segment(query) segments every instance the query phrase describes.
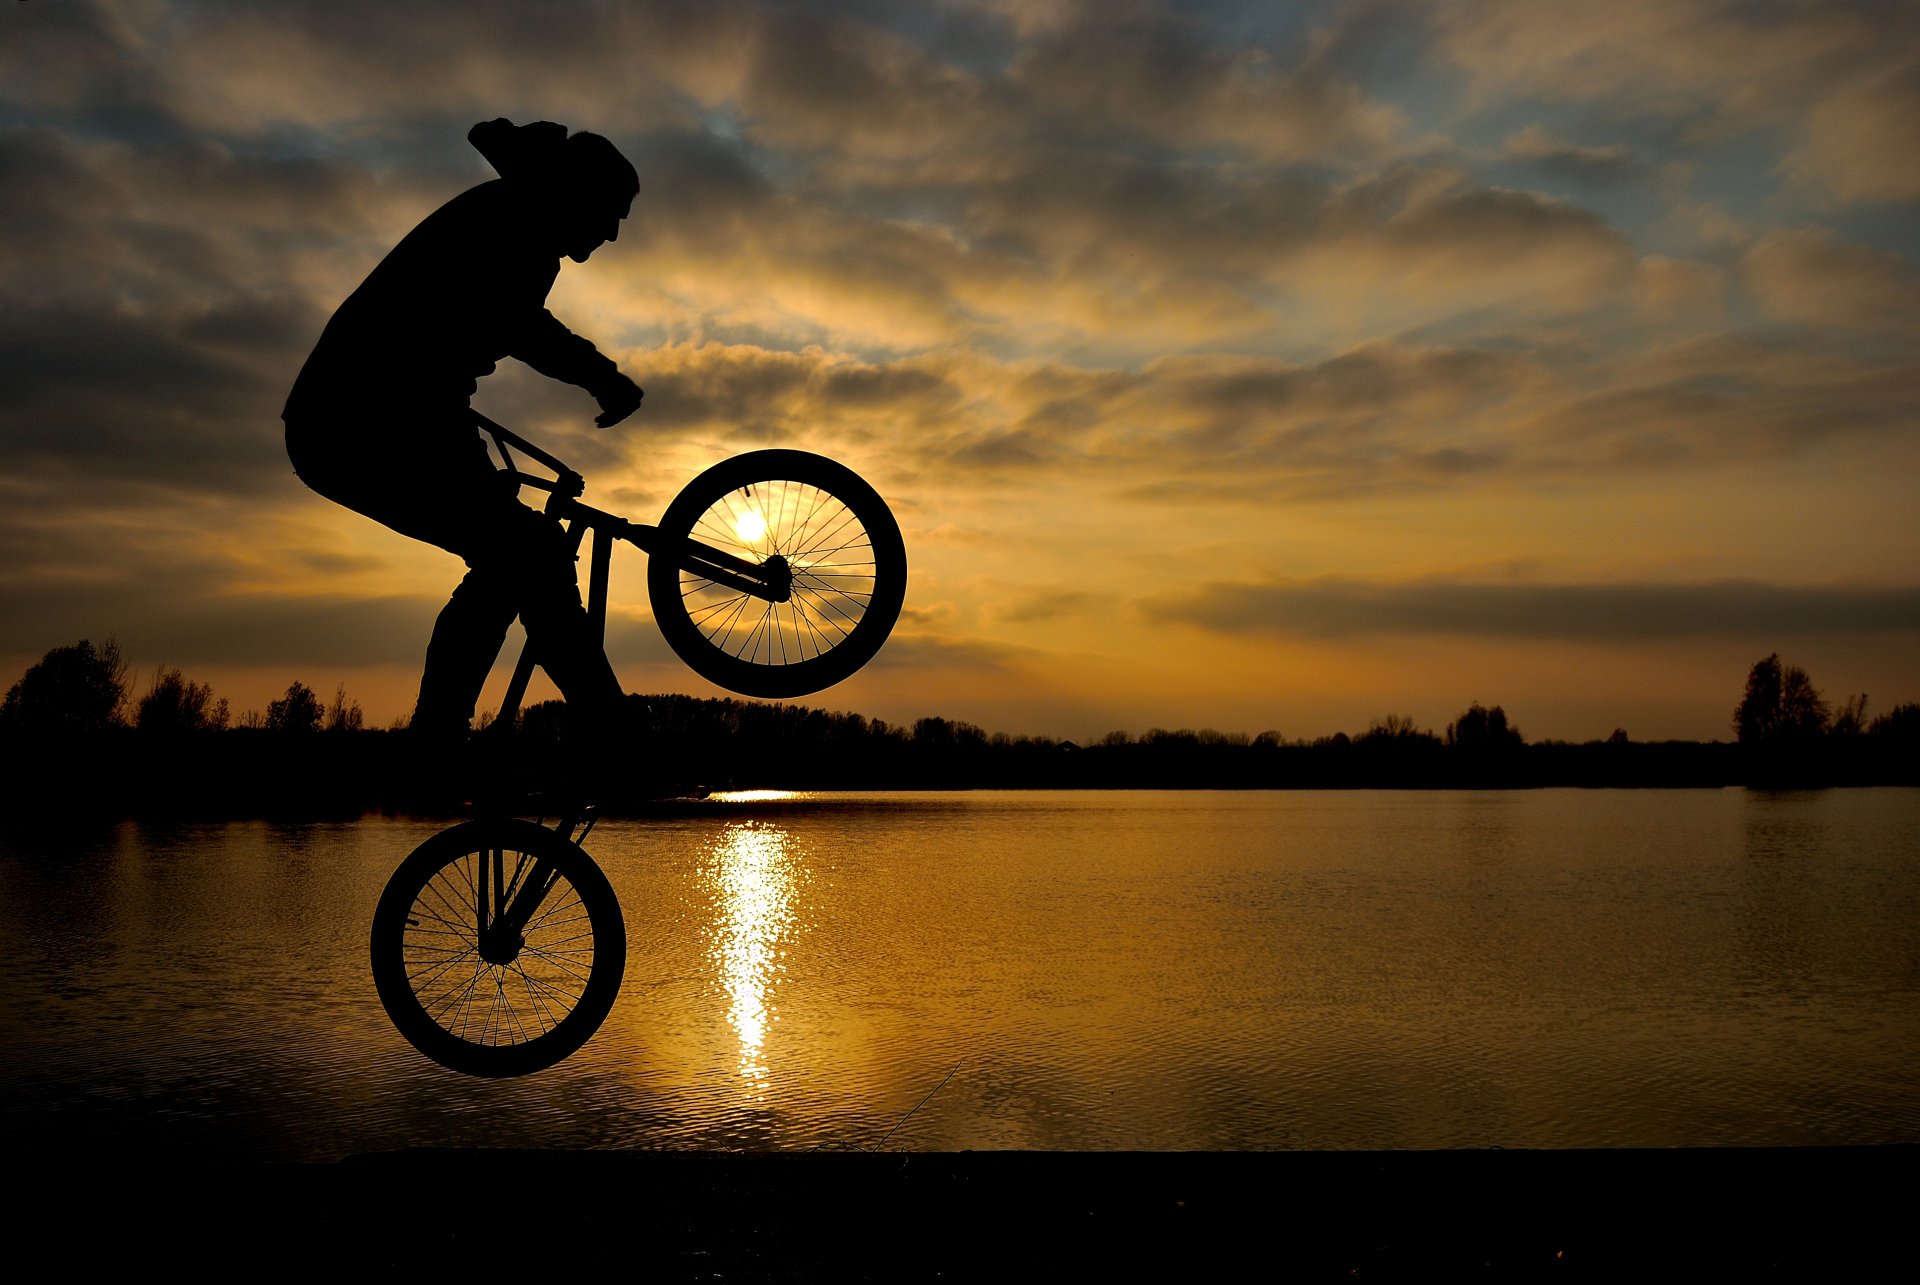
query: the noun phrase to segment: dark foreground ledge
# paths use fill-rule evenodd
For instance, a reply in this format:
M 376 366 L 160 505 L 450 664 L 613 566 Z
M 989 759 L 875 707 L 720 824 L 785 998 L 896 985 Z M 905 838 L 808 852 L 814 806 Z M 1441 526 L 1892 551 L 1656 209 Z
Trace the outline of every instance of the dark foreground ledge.
M 9 1211 L 15 1230 L 88 1266 L 168 1263 L 278 1275 L 531 1273 L 722 1281 L 989 1279 L 1426 1279 L 1455 1274 L 1481 1279 L 1656 1279 L 1687 1272 L 1725 1280 L 1908 1262 L 1907 1218 L 1918 1150 L 1890 1149 L 1324 1153 L 779 1153 L 420 1151 L 367 1155 L 328 1165 L 251 1165 L 156 1157 L 14 1163 L 26 1197 Z

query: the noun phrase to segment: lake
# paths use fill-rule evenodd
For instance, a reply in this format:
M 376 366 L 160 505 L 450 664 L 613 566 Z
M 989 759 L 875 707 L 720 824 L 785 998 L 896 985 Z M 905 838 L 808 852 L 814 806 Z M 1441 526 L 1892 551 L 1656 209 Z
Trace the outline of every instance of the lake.
M 617 890 L 630 938 L 625 981 L 610 1018 L 587 1046 L 556 1068 L 515 1080 L 473 1080 L 427 1062 L 394 1032 L 371 987 L 365 943 L 374 904 L 397 862 L 445 822 L 375 816 L 348 823 L 129 823 L 0 841 L 0 936 L 16 974 L 0 996 L 0 1136 L 12 1147 L 188 1151 L 241 1159 L 318 1160 L 410 1147 L 1173 1150 L 1781 1146 L 1920 1142 L 1920 789 L 1748 791 L 987 792 L 725 796 L 654 818 L 603 820 L 586 844 Z

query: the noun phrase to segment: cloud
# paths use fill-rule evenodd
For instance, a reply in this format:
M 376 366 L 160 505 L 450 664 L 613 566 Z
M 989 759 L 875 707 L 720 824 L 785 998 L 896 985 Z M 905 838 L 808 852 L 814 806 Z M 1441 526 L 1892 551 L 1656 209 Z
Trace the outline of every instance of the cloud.
M 1331 639 L 1367 635 L 1425 636 L 1444 635 L 1507 640 L 1563 640 L 1612 643 L 1648 643 L 1690 638 L 1769 639 L 1779 637 L 1867 635 L 1920 630 L 1920 587 L 1782 586 L 1741 580 L 1685 584 L 1499 584 L 1427 581 L 1401 583 L 1341 578 L 1308 581 L 1212 582 L 1191 590 L 1169 591 L 1142 601 L 1148 619 L 1226 633 L 1270 633 Z
M 1920 65 L 1910 65 L 1901 71 L 1842 85 L 1812 107 L 1805 120 L 1805 143 L 1783 161 L 1785 170 L 1804 183 L 1823 187 L 1841 201 L 1911 202 L 1920 199 L 1920 141 L 1913 124 L 1920 116 Z
M 1662 116 L 1688 122 L 1699 138 L 1756 130 L 1789 130 L 1799 141 L 1781 167 L 1803 183 L 1819 185 L 1840 200 L 1910 200 L 1920 193 L 1912 122 L 1920 101 L 1914 49 L 1920 46 L 1920 11 L 1909 5 L 1860 3 L 1729 3 L 1724 0 L 1614 0 L 1583 23 L 1530 0 L 1489 0 L 1471 5 L 1433 5 L 1428 9 L 1435 50 L 1467 72 L 1474 97 L 1487 104 L 1519 100 L 1595 102 L 1613 113 Z
M 758 138 L 777 145 L 850 152 L 867 159 L 906 159 L 931 152 L 973 154 L 1014 133 L 1019 125 L 1018 104 L 985 80 L 946 61 L 933 51 L 891 33 L 835 15 L 776 8 L 762 17 L 740 84 L 738 102 Z
M 1717 336 L 1646 348 L 1570 378 L 1522 430 L 1532 445 L 1531 460 L 1540 476 L 1578 476 L 1581 472 L 1654 475 L 1686 469 L 1706 473 L 1725 463 L 1805 458 L 1827 446 L 1851 440 L 1893 442 L 1920 414 L 1920 364 L 1904 349 L 1863 358 L 1834 345 L 1810 343 L 1805 332 L 1771 336 Z
M 835 443 L 890 475 L 915 475 L 923 480 L 993 477 L 1034 482 L 1074 472 L 1080 482 L 1198 473 L 1250 489 L 1296 474 L 1409 470 L 1428 476 L 1458 475 L 1497 463 L 1502 447 L 1481 437 L 1471 418 L 1525 392 L 1539 374 L 1524 357 L 1471 350 L 1367 345 L 1308 366 L 1271 359 L 1194 356 L 1162 359 L 1138 371 L 1047 362 L 1003 362 L 948 353 L 875 363 L 813 349 L 787 354 L 753 346 L 675 345 L 637 355 L 651 405 L 660 402 L 654 429 L 696 437 L 717 431 L 738 440 L 780 440 L 800 435 L 816 446 Z
M 1467 70 L 1480 94 L 1526 94 L 1549 100 L 1631 101 L 1638 109 L 1672 113 L 1708 107 L 1721 112 L 1772 117 L 1790 113 L 1796 100 L 1847 78 L 1862 61 L 1884 55 L 1914 19 L 1894 8 L 1843 4 L 1736 4 L 1718 0 L 1612 0 L 1587 21 L 1572 21 L 1528 0 L 1490 0 L 1472 5 L 1433 5 L 1431 22 L 1439 52 Z
M 1882 251 L 1844 242 L 1824 227 L 1802 227 L 1769 232 L 1747 250 L 1740 265 L 1745 285 L 1769 315 L 1784 320 L 1864 331 L 1913 333 L 1920 324 L 1920 276 L 1907 261 Z
M 885 449 L 920 438 L 929 427 L 947 422 L 959 413 L 964 397 L 957 383 L 971 363 L 937 355 L 874 363 L 812 347 L 795 352 L 746 345 L 671 344 L 633 354 L 630 365 L 647 392 L 644 414 L 649 431 L 703 436 L 716 432 L 737 441 L 782 442 L 803 438 L 817 447 L 836 441 Z
M 1727 273 L 1711 263 L 1649 255 L 1635 266 L 1632 293 L 1636 306 L 1646 315 L 1663 318 L 1709 315 L 1717 316 L 1721 313 L 1727 284 Z
M 1551 138 L 1537 121 L 1510 136 L 1504 146 L 1505 156 L 1534 166 L 1548 176 L 1577 183 L 1608 185 L 1631 181 L 1644 176 L 1650 171 L 1644 161 L 1630 147 L 1620 143 L 1597 147 L 1575 145 Z
M 902 671 L 939 670 L 986 675 L 1005 671 L 1017 660 L 1035 655 L 1032 649 L 1017 647 L 981 638 L 901 633 L 891 637 L 869 665 L 875 676 L 884 679 Z
M 633 354 L 649 392 L 653 431 L 693 440 L 800 441 L 841 454 L 899 495 L 969 484 L 1093 486 L 1144 500 L 1246 504 L 1359 496 L 1394 489 L 1434 492 L 1708 468 L 1729 460 L 1793 458 L 1839 438 L 1899 432 L 1916 414 L 1916 370 L 1904 352 L 1860 357 L 1798 336 L 1736 339 L 1722 336 L 1647 347 L 1629 356 L 1596 358 L 1467 346 L 1365 343 L 1315 362 L 1209 354 L 1169 357 L 1132 369 L 944 353 L 874 362 L 812 348 L 796 353 L 742 345 L 674 345 Z M 1679 276 L 1679 297 L 1709 315 L 1717 273 L 1666 262 L 1651 271 Z M 629 466 L 644 473 L 661 440 L 652 435 L 629 451 Z
M 1523 315 L 1583 312 L 1609 296 L 1626 278 L 1632 255 L 1625 238 L 1597 214 L 1541 193 L 1475 186 L 1446 171 L 1405 168 L 1343 188 L 1330 204 L 1316 241 L 1300 255 L 1307 280 L 1317 287 L 1318 302 L 1336 316 L 1344 303 L 1385 325 L 1408 326 L 1499 304 Z
M 410 220 L 483 170 L 459 140 L 469 119 L 505 110 L 583 120 L 620 134 L 647 176 L 631 254 L 611 256 L 612 274 L 685 335 L 908 351 L 953 343 L 1062 344 L 1146 353 L 1269 330 L 1289 294 L 1404 326 L 1492 304 L 1582 308 L 1615 265 L 1617 239 L 1588 215 L 1529 194 L 1440 189 L 1403 178 L 1346 188 L 1266 168 L 1193 163 L 1165 146 L 1241 145 L 1268 162 L 1311 154 L 1348 167 L 1380 157 L 1391 122 L 1332 70 L 1333 37 L 1311 34 L 1289 49 L 1253 50 L 1215 43 L 1196 22 L 1090 13 L 1021 44 L 1005 76 L 958 67 L 938 49 L 831 10 L 767 10 L 740 4 L 556 11 L 531 24 L 520 6 L 484 4 L 454 9 L 287 5 L 268 19 L 243 6 L 212 5 L 118 33 L 121 52 L 164 44 L 167 75 L 148 87 L 151 116 L 198 125 L 149 161 L 137 148 L 93 166 L 116 181 L 112 207 L 167 210 L 161 263 L 199 262 L 194 290 L 222 277 L 299 279 L 328 308 Z M 275 130 L 357 134 L 366 170 L 287 155 Z M 652 86 L 613 118 L 536 86 L 593 84 L 598 76 Z M 145 245 L 95 265 L 124 279 L 144 274 Z M 1159 138 L 1165 147 L 1140 153 L 1114 130 Z M 309 261 L 343 242 L 361 248 L 354 260 Z M 434 78 L 403 75 L 432 48 Z M 408 136 L 359 122 L 408 120 Z M 1545 275 L 1547 289 L 1519 288 L 1528 273 Z M 178 279 L 154 281 L 153 293 L 179 292 Z
M 1007 600 L 991 607 L 988 612 L 990 622 L 1022 625 L 1038 624 L 1085 613 L 1100 608 L 1107 601 L 1102 596 L 1082 590 L 1057 585 L 1043 588 L 1022 590 Z
M 91 578 L 64 583 L 10 583 L 4 586 L 9 607 L 0 631 L 0 654 L 36 654 L 74 638 L 116 635 L 128 656 L 187 664 L 418 664 L 442 600 L 405 597 L 374 598 L 345 595 L 302 596 L 230 593 L 209 581 L 200 568 L 188 568 L 178 575 L 119 577 L 104 585 Z
M 1326 40 L 1312 41 L 1289 62 L 1265 48 L 1224 46 L 1208 40 L 1198 23 L 1161 12 L 1131 12 L 1091 6 L 1023 46 L 1010 69 L 1010 78 L 1028 92 L 1037 107 L 1063 114 L 1082 128 L 1122 128 L 1174 146 L 1230 145 L 1272 162 L 1385 155 L 1406 122 L 1397 110 L 1369 99 L 1360 85 L 1341 78 L 1324 55 Z
M 344 165 L 267 157 L 242 157 L 209 142 L 171 143 L 143 150 L 112 142 L 82 142 L 41 127 L 0 128 L 0 215 L 13 233 L 0 248 L 0 342 L 11 356 L 0 373 L 0 414 L 14 449 L 9 468 L 169 481 L 178 487 L 220 490 L 285 469 L 276 420 L 286 389 L 325 317 L 301 286 L 338 253 L 337 244 L 366 232 L 367 190 Z

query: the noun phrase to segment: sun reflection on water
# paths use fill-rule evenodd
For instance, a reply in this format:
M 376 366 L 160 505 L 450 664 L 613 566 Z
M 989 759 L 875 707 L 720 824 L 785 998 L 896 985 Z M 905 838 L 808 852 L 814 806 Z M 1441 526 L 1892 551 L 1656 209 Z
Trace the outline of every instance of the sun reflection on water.
M 800 850 L 786 830 L 764 822 L 750 821 L 729 825 L 709 848 L 702 872 L 716 899 L 716 916 L 708 929 L 708 954 L 728 1003 L 728 1020 L 738 1039 L 738 1073 L 757 1095 L 765 1090 L 769 1074 L 765 1051 L 770 1027 L 778 1020 L 772 998 L 775 985 L 785 970 L 786 946 L 796 931 L 796 894 L 807 873 Z
M 711 801 L 725 803 L 787 802 L 810 800 L 813 796 L 809 792 L 775 789 L 746 789 L 748 790 L 717 791 L 708 796 Z

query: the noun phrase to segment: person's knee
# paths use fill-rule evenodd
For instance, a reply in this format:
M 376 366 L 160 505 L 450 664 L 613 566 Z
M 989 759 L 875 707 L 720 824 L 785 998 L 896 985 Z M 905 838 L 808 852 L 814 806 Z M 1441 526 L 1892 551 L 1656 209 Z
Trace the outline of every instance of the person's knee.
M 544 528 L 529 526 L 526 538 L 518 543 L 513 560 L 513 569 L 516 576 L 529 590 L 545 597 L 557 596 L 578 602 L 578 577 L 576 552 L 566 533 L 549 521 Z
M 513 567 L 496 562 L 486 562 L 472 567 L 453 591 L 445 610 L 460 615 L 494 615 L 504 610 L 511 614 L 516 596 L 515 588 L 519 578 Z

